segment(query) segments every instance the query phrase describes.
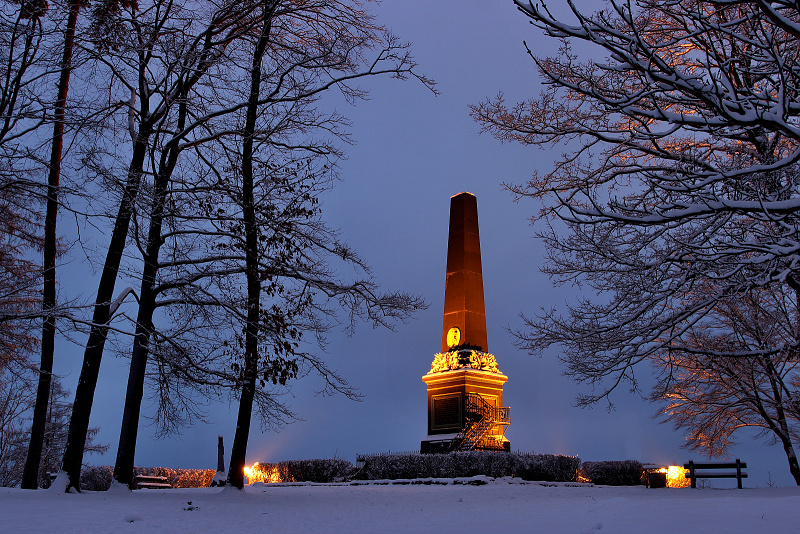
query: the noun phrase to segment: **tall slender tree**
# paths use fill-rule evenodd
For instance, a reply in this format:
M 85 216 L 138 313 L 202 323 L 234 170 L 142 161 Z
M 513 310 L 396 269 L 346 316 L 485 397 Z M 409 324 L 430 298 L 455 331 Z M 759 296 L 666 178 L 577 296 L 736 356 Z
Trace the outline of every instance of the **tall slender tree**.
M 276 2 L 264 2 L 261 7 L 264 13 L 264 21 L 252 57 L 250 84 L 244 124 L 241 163 L 242 221 L 244 233 L 245 275 L 247 286 L 246 320 L 244 331 L 244 365 L 236 428 L 229 466 L 228 483 L 241 489 L 243 485 L 245 459 L 256 386 L 259 356 L 259 327 L 262 316 L 261 308 L 262 274 L 259 268 L 259 231 L 256 218 L 255 182 L 253 165 L 254 161 L 254 140 L 261 92 L 262 62 L 269 42 Z M 290 367 L 289 373 L 295 370 Z
M 44 230 L 42 307 L 43 319 L 37 398 L 34 410 L 29 447 L 21 487 L 35 490 L 38 486 L 39 466 L 43 444 L 52 378 L 55 345 L 57 293 L 56 288 L 56 261 L 58 253 L 57 226 L 62 155 L 63 151 L 65 118 L 70 79 L 73 68 L 73 55 L 78 15 L 84 0 L 68 0 L 58 85 L 54 106 L 53 127 L 48 174 Z M 31 21 L 37 19 L 47 13 L 47 1 L 23 2 L 21 10 L 30 12 Z

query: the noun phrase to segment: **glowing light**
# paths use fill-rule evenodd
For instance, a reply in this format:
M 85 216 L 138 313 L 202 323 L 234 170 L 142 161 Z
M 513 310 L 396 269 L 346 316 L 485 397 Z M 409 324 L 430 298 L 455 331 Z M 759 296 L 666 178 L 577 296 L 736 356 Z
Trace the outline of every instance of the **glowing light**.
M 500 373 L 495 356 L 489 353 L 473 350 L 453 350 L 445 353 L 437 353 L 431 365 L 431 369 L 430 373 L 437 373 L 454 370 L 469 368 L 496 373 Z
M 659 471 L 667 473 L 667 487 L 674 488 L 690 487 L 690 480 L 685 477 L 686 470 L 681 466 L 670 466 L 667 468 L 663 468 Z
M 252 467 L 244 466 L 244 472 L 248 479 L 248 483 L 251 484 L 258 482 L 267 483 L 272 483 L 283 482 L 280 472 L 277 465 L 263 464 L 256 462 Z

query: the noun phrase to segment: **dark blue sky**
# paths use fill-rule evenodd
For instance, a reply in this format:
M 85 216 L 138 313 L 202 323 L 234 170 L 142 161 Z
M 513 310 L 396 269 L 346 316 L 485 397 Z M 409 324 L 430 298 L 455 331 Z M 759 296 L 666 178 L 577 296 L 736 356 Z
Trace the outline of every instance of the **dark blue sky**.
M 353 121 L 354 146 L 347 148 L 348 160 L 341 165 L 342 183 L 322 199 L 324 218 L 370 262 L 383 288 L 405 290 L 422 295 L 431 307 L 392 332 L 361 325 L 351 339 L 336 331 L 329 337 L 328 362 L 364 394 L 363 402 L 313 395 L 320 384 L 311 377 L 294 385 L 291 406 L 303 419 L 278 433 L 253 430 L 247 462 L 340 456 L 353 462 L 357 453 L 416 450 L 426 433 L 426 388 L 421 379 L 440 347 L 450 195 L 470 190 L 478 198 L 489 347 L 509 380 L 504 389 L 512 420 L 507 435 L 514 450 L 577 455 L 583 460 L 637 459 L 644 462 L 679 463 L 701 456 L 681 448 L 683 435 L 651 418 L 657 407 L 622 389 L 614 397 L 616 410 L 573 408 L 574 398 L 580 387 L 563 377 L 555 350 L 538 359 L 517 350 L 506 328 L 520 327 L 519 314 L 565 303 L 577 294 L 574 288 L 554 288 L 542 273 L 543 245 L 535 239 L 528 219 L 539 207 L 531 202 L 516 203 L 500 184 L 525 181 L 534 169 L 548 169 L 561 149 L 541 150 L 500 143 L 480 131 L 468 114 L 468 106 L 502 90 L 510 102 L 538 94 L 540 87 L 533 63 L 526 56 L 523 39 L 537 52 L 556 49 L 557 43 L 542 36 L 515 8 L 511 1 L 466 0 L 459 2 L 408 0 L 375 6 L 380 22 L 411 43 L 422 72 L 438 81 L 438 98 L 418 83 L 371 79 L 362 85 L 371 90 L 370 100 L 354 106 L 328 101 Z M 228 455 L 235 427 L 236 406 L 225 399 L 208 409 L 208 422 L 184 430 L 182 435 L 156 440 L 150 427 L 140 430 L 136 465 L 203 468 L 215 467 L 217 434 L 224 435 Z M 91 464 L 114 464 L 128 361 L 108 355 L 103 363 L 91 425 L 101 427 L 99 441 L 112 445 L 106 456 L 85 458 Z M 782 486 L 792 483 L 778 447 L 768 447 L 745 433 L 732 453 L 751 465 L 749 485 L 765 485 L 769 475 Z M 61 361 L 64 387 L 74 391 L 81 355 L 81 348 L 69 348 Z

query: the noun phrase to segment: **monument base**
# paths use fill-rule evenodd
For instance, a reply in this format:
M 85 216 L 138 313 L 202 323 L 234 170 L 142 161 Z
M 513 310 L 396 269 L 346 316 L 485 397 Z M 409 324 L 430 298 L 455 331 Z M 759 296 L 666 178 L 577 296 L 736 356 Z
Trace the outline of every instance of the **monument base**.
M 466 350 L 437 355 L 430 372 L 422 378 L 428 387 L 428 434 L 421 442 L 420 453 L 448 452 L 455 450 L 481 450 L 510 451 L 510 444 L 504 435 L 509 422 L 509 409 L 503 406 L 503 385 L 508 378 L 498 371 L 492 355 L 475 351 Z M 466 365 L 481 366 L 485 369 L 477 369 Z
M 457 450 L 460 441 L 456 439 L 457 433 L 450 436 L 431 436 L 421 441 L 420 454 L 428 454 L 445 453 Z M 498 442 L 499 446 L 490 448 L 477 448 L 472 450 L 494 451 L 503 452 L 510 452 L 510 441 L 504 438 Z

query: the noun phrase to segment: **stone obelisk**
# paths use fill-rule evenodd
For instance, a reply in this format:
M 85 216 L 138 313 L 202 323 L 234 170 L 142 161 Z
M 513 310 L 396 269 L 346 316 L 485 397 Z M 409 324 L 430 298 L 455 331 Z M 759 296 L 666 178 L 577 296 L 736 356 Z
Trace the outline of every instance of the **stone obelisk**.
M 470 193 L 463 192 L 451 198 L 443 325 L 442 342 L 442 352 L 447 352 L 450 348 L 448 341 L 448 333 L 454 328 L 459 328 L 460 338 L 458 345 L 482 351 L 488 352 L 483 283 L 477 205 L 477 198 Z
M 428 388 L 428 435 L 421 441 L 421 452 L 426 453 L 460 450 L 510 450 L 510 444 L 503 434 L 509 422 L 509 409 L 503 406 L 503 384 L 509 379 L 499 371 L 495 357 L 488 352 L 487 334 L 476 196 L 463 192 L 451 197 L 450 215 L 441 353 L 436 354 L 429 373 L 422 377 Z

